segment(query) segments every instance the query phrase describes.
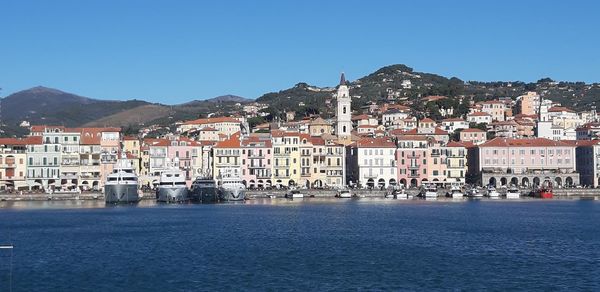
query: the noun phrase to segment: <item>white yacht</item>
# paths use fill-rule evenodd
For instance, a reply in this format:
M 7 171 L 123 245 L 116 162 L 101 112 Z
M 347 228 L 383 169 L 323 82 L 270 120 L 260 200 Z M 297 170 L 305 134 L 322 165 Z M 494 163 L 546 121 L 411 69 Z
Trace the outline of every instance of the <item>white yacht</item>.
M 435 184 L 431 183 L 432 184 L 424 184 L 422 187 L 422 192 L 421 190 L 422 196 L 426 199 L 437 199 L 438 194 L 437 193 L 437 188 Z
M 219 200 L 226 202 L 245 201 L 245 197 L 246 187 L 242 182 L 239 176 L 239 169 L 222 169 L 220 177 L 220 184 L 218 190 Z
M 286 198 L 295 199 L 299 199 L 304 198 L 304 195 L 300 190 L 296 189 L 292 189 L 286 194 Z
M 470 187 L 472 188 L 468 190 L 467 195 L 468 197 L 475 198 L 480 198 L 484 195 L 482 191 L 479 187 Z
M 452 198 L 463 198 L 464 196 L 464 195 L 462 191 L 461 184 L 459 183 L 452 183 L 451 185 L 451 189 L 449 193 L 447 195 Z
M 337 193 L 337 197 L 340 198 L 352 198 L 352 193 L 347 189 L 339 189 Z
M 156 193 L 156 198 L 158 202 L 182 202 L 188 200 L 188 191 L 186 183 L 186 177 L 185 172 L 179 169 L 179 162 L 177 158 L 175 158 L 172 163 L 167 169 L 163 170 L 160 174 L 160 178 Z
M 108 174 L 104 186 L 105 203 L 130 203 L 139 201 L 140 197 L 138 191 L 138 178 L 130 160 L 126 158 L 125 152 L 114 166 L 112 173 Z
M 509 199 L 519 199 L 521 194 L 520 195 L 520 191 L 517 186 L 512 186 L 507 190 L 506 194 L 506 198 Z
M 496 189 L 494 186 L 490 185 L 487 189 L 487 196 L 491 198 L 497 198 L 501 195 L 500 194 Z

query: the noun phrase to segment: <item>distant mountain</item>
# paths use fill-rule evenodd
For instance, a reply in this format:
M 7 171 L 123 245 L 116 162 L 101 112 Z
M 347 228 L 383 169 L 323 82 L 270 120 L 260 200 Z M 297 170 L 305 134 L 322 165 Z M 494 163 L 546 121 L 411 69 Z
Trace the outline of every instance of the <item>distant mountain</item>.
M 156 124 L 169 125 L 176 121 L 197 118 L 211 113 L 220 115 L 229 113 L 234 108 L 236 103 L 246 103 L 252 101 L 239 96 L 229 95 L 221 96 L 205 100 L 199 100 L 177 105 L 166 105 L 138 100 L 119 101 L 115 100 L 101 100 L 81 96 L 46 87 L 39 86 L 12 94 L 0 100 L 0 130 L 5 131 L 4 135 L 24 135 L 29 130 L 18 126 L 23 120 L 33 124 L 63 125 L 68 127 L 85 126 L 111 126 L 136 129 L 145 125 Z
M 220 96 L 208 99 L 205 101 L 212 102 L 229 102 L 244 103 L 248 103 L 254 101 L 251 99 L 249 99 L 242 97 L 234 95 L 222 95 L 224 96 Z

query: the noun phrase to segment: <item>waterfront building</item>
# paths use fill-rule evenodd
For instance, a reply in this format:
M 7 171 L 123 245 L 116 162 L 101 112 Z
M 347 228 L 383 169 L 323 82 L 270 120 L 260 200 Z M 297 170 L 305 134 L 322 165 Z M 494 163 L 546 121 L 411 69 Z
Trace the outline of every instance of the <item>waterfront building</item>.
M 27 173 L 27 144 L 36 142 L 42 139 L 35 136 L 23 139 L 9 138 L 0 138 L 0 190 L 20 190 L 27 189 L 26 175 Z
M 141 168 L 142 160 L 141 155 L 142 157 L 141 143 L 137 137 L 129 136 L 124 136 L 122 142 L 123 146 L 123 150 L 131 161 L 134 168 L 136 174 L 141 175 Z
M 344 145 L 331 140 L 325 140 L 320 137 L 311 137 L 307 143 L 313 146 L 305 150 L 307 155 L 303 155 L 308 163 L 304 163 L 300 172 L 308 177 L 307 186 L 315 188 L 328 187 L 332 187 L 337 188 L 345 186 L 346 173 L 346 168 L 345 164 L 346 160 Z M 305 148 L 300 148 L 304 151 Z
M 467 148 L 473 145 L 470 143 L 465 143 L 452 141 L 447 144 L 445 148 L 441 148 L 440 151 L 444 153 L 446 157 L 445 162 L 446 169 L 445 172 L 446 178 L 446 182 L 458 182 L 463 184 L 466 182 L 467 168 Z
M 80 186 L 84 189 L 98 190 L 102 188 L 104 183 L 101 173 L 101 156 L 102 152 L 101 141 L 101 130 L 92 128 L 83 128 L 80 133 L 79 153 L 78 161 L 79 163 L 79 170 L 81 182 Z
M 274 186 L 282 187 L 295 186 L 300 180 L 301 176 L 300 165 L 301 165 L 300 158 L 300 140 L 301 134 L 296 132 L 272 131 L 273 161 L 272 170 Z
M 149 164 L 148 171 L 147 175 L 141 178 L 145 183 L 150 182 L 154 185 L 158 184 L 161 172 L 168 168 L 169 163 L 168 154 L 168 149 L 170 142 L 166 139 L 144 139 L 144 143 L 148 148 L 148 152 Z
M 541 185 L 545 180 L 556 186 L 570 185 L 579 185 L 579 175 L 576 171 L 575 145 L 560 141 L 555 141 L 543 138 L 524 139 L 496 138 L 478 146 L 478 161 L 474 162 L 469 158 L 469 167 L 476 167 L 481 175 L 481 182 L 485 185 L 490 184 L 500 186 L 515 185 L 532 186 Z
M 242 150 L 240 138 L 240 133 L 236 133 L 224 141 L 217 142 L 213 149 L 213 177 L 219 184 L 224 174 L 225 175 L 242 176 Z
M 58 136 L 61 150 L 59 173 L 60 183 L 56 187 L 72 189 L 78 187 L 80 183 L 80 153 L 81 129 L 76 129 L 66 128 L 52 134 Z M 84 188 L 90 188 L 92 184 L 87 184 Z M 86 183 L 90 183 L 87 180 Z
M 357 177 L 350 177 L 347 181 L 358 181 L 359 185 L 363 187 L 376 188 L 385 188 L 389 186 L 397 185 L 396 149 L 396 145 L 390 138 L 365 138 L 357 141 L 355 148 L 352 152 L 355 162 L 350 164 L 349 167 L 356 166 L 358 170 Z M 354 173 L 350 170 L 350 174 Z
M 272 186 L 272 167 L 271 163 L 273 158 L 271 137 L 269 135 L 265 136 L 257 135 L 251 135 L 247 137 L 243 137 L 240 142 L 241 148 L 241 155 L 242 181 L 249 189 L 257 188 L 261 189 Z
M 600 186 L 600 140 L 581 140 L 577 141 L 573 141 L 576 146 L 576 165 L 577 171 L 580 175 L 580 184 L 586 186 L 590 186 L 596 188 Z
M 420 186 L 423 180 L 428 182 L 427 167 L 427 156 L 430 140 L 426 136 L 420 135 L 401 135 L 396 138 L 398 147 L 396 151 L 397 175 L 397 180 L 400 185 L 406 187 L 416 187 Z
M 36 138 L 41 136 L 41 140 L 37 139 L 28 144 L 27 157 L 27 183 L 30 189 L 46 189 L 60 186 L 60 163 L 62 147 L 60 143 L 61 133 L 65 127 L 39 126 L 32 126 L 32 133 Z
M 167 161 L 174 161 L 177 159 L 179 162 L 179 169 L 185 173 L 186 183 L 189 187 L 195 178 L 195 174 L 197 174 L 197 170 L 201 168 L 197 165 L 194 165 L 194 162 L 199 163 L 198 157 L 202 154 L 202 145 L 196 141 L 190 139 L 186 137 L 175 135 L 165 137 L 169 142 L 167 148 Z

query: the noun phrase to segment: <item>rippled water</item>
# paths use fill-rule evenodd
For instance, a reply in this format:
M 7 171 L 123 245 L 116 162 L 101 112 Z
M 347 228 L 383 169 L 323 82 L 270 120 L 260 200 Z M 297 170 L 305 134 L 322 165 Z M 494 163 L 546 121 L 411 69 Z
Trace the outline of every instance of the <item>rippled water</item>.
M 184 291 L 207 290 L 346 290 L 350 289 L 383 290 L 489 289 L 502 290 L 600 289 L 600 201 L 451 201 L 318 200 L 290 201 L 279 199 L 254 201 L 244 204 L 218 205 L 155 205 L 151 203 L 126 207 L 108 207 L 96 202 L 43 202 L 4 204 L 0 210 L 0 243 L 10 241 L 15 245 L 12 272 L 13 291 Z M 0 250 L 0 291 L 8 290 L 9 259 L 7 251 Z

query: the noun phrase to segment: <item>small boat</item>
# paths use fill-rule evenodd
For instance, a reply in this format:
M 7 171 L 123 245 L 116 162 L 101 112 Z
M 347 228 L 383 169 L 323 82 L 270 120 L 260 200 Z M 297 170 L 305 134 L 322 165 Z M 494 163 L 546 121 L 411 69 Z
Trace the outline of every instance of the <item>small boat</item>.
M 455 198 L 463 198 L 464 196 L 460 183 L 452 183 L 451 185 L 451 189 L 449 193 L 447 193 L 447 197 Z
M 506 198 L 509 199 L 519 199 L 521 194 L 519 189 L 517 187 L 513 186 L 512 186 L 507 190 L 506 194 Z
M 352 198 L 352 193 L 347 189 L 341 189 L 340 191 L 339 189 L 336 196 L 339 198 Z
M 551 199 L 553 198 L 553 194 L 552 189 L 548 186 L 542 186 L 534 191 L 534 197 L 545 199 Z
M 286 198 L 295 199 L 299 199 L 304 198 L 304 194 L 299 190 L 295 189 L 291 189 L 286 195 Z
M 497 198 L 501 195 L 500 194 L 496 189 L 494 186 L 490 185 L 491 186 L 488 186 L 486 195 L 491 198 Z
M 421 191 L 421 196 L 422 196 L 426 199 L 437 199 L 438 195 L 437 192 L 437 188 L 435 184 L 424 184 Z
M 472 187 L 472 188 L 468 190 L 467 195 L 468 197 L 475 198 L 482 198 L 483 196 L 483 194 L 482 190 L 478 187 Z

